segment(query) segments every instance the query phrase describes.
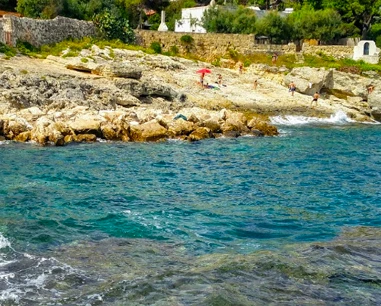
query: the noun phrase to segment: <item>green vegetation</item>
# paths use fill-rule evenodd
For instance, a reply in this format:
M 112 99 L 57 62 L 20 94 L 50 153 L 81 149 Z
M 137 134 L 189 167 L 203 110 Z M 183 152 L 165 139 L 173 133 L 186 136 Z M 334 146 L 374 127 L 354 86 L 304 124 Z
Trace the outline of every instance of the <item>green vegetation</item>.
M 0 42 L 0 53 L 2 53 L 6 55 L 6 57 L 12 57 L 16 55 L 17 54 L 17 50 L 15 48 L 9 47 L 10 46 L 4 44 Z
M 256 16 L 254 11 L 250 9 L 239 6 L 237 10 L 229 10 L 223 7 L 217 6 L 206 11 L 203 18 L 203 25 L 208 32 L 223 33 L 235 33 L 246 34 L 255 33 L 256 21 Z
M 152 42 L 150 46 L 150 47 L 154 52 L 159 54 L 162 53 L 162 49 L 160 43 L 158 42 Z
M 106 11 L 100 14 L 99 14 L 94 17 L 94 23 L 98 29 L 100 33 L 102 38 L 109 40 L 118 39 L 125 43 L 133 43 L 135 40 L 135 35 L 133 31 L 129 25 L 128 19 L 122 17 L 111 13 L 110 11 Z

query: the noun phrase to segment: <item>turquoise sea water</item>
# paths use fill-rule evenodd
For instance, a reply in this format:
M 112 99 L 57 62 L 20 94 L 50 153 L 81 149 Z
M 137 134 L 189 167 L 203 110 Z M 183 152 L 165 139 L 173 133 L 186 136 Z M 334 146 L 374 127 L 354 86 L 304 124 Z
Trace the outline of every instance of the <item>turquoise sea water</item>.
M 64 147 L 39 147 L 32 144 L 0 143 L 1 172 L 0 183 L 0 305 L 263 305 L 268 304 L 279 305 L 381 305 L 381 125 L 321 125 L 279 126 L 282 133 L 279 137 L 259 138 L 216 139 L 193 143 L 174 141 L 162 143 L 102 143 L 71 145 Z

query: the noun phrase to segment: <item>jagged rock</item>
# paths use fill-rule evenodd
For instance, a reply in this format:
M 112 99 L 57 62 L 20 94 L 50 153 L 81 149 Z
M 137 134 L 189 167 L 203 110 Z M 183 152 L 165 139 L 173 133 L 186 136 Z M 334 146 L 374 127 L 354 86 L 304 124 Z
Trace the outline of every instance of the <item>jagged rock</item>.
M 187 138 L 187 140 L 192 141 L 197 141 L 209 138 L 213 138 L 214 136 L 212 132 L 209 128 L 205 127 L 199 127 L 191 133 Z
M 31 132 L 29 131 L 25 131 L 27 132 L 23 132 L 19 134 L 15 137 L 12 139 L 19 142 L 26 142 L 30 140 L 31 138 Z
M 214 118 L 210 118 L 206 120 L 201 122 L 199 126 L 206 127 L 209 129 L 214 133 L 220 133 L 221 131 L 221 126 L 219 122 Z
M 12 118 L 8 120 L 4 120 L 3 127 L 3 132 L 4 136 L 8 139 L 13 139 L 20 134 L 24 132 L 31 131 L 32 127 L 29 122 L 22 118 Z
M 312 95 L 316 92 L 320 92 L 324 88 L 333 88 L 333 69 L 328 70 L 321 68 L 319 69 L 307 67 L 296 67 L 298 68 L 293 68 L 289 74 L 285 75 L 284 82 L 287 87 L 292 81 L 296 86 L 296 91 L 303 94 Z
M 83 60 L 83 57 L 60 57 L 56 56 L 48 55 L 45 60 L 48 63 L 52 62 L 62 64 L 66 68 L 72 70 L 80 71 L 82 72 L 93 73 L 93 71 L 98 71 L 102 65 L 101 63 L 96 63 L 90 58 L 86 58 L 86 60 Z
M 131 126 L 130 129 L 130 136 L 132 141 L 156 141 L 167 138 L 168 136 L 168 131 L 155 120 L 152 120 L 152 121 L 144 123 L 144 124 L 136 126 Z
M 126 107 L 130 107 L 140 105 L 141 103 L 139 99 L 130 94 L 125 94 L 121 92 L 117 92 L 115 95 L 115 100 L 116 104 Z
M 362 98 L 367 98 L 367 92 L 366 88 L 369 83 L 369 79 L 356 74 L 346 73 L 335 70 L 333 74 L 333 81 L 331 89 L 343 95 L 354 96 L 358 96 Z
M 279 134 L 277 128 L 271 125 L 264 121 L 257 118 L 252 118 L 247 124 L 251 131 L 250 133 L 256 136 L 260 136 L 264 135 L 269 136 L 275 136 Z M 260 133 L 257 132 L 259 131 Z M 261 135 L 258 134 L 263 134 Z
M 75 121 L 72 121 L 68 122 L 68 126 L 74 131 L 76 135 L 81 134 L 93 134 L 99 137 L 101 136 L 101 123 L 105 121 L 104 117 L 99 116 L 85 115 L 76 118 Z
M 101 131 L 104 139 L 108 140 L 119 141 L 124 141 L 126 142 L 130 140 L 129 133 L 129 129 L 130 129 L 128 124 L 124 124 L 120 121 L 119 124 L 114 124 L 110 122 L 105 122 L 107 123 L 102 123 L 101 127 Z
M 194 129 L 195 131 L 195 126 L 193 122 L 187 121 L 183 119 L 179 118 L 181 119 L 175 120 L 169 124 L 168 131 L 169 129 L 169 134 L 175 136 L 185 135 L 189 135 Z
M 372 92 L 368 97 L 368 103 L 370 107 L 370 112 L 373 118 L 378 121 L 381 122 L 381 91 L 375 90 L 377 91 Z
M 256 137 L 262 137 L 266 135 L 261 131 L 257 129 L 252 129 L 250 133 L 252 135 Z
M 248 133 L 249 129 L 246 124 L 247 122 L 247 118 L 241 113 L 234 112 L 230 112 L 225 122 L 222 124 L 221 129 L 224 135 L 226 136 L 228 132 L 233 131 L 241 132 L 244 133 Z
M 142 76 L 142 69 L 137 66 L 132 64 L 128 62 L 113 62 L 113 63 L 106 65 L 99 66 L 97 71 L 92 72 L 103 76 L 110 77 L 128 78 L 133 79 L 139 80 Z
M 95 142 L 97 138 L 98 137 L 94 134 L 80 134 L 73 137 L 76 142 Z

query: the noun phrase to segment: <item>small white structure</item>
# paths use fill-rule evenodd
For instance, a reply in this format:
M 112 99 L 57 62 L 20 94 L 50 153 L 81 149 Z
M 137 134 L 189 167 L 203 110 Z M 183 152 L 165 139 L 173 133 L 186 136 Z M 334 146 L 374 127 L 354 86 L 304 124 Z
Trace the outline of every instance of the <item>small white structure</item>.
M 207 33 L 206 29 L 202 25 L 202 18 L 206 10 L 215 5 L 215 1 L 212 0 L 208 6 L 204 6 L 184 9 L 182 9 L 181 20 L 176 20 L 175 25 L 175 32 L 196 33 Z
M 161 11 L 161 22 L 158 28 L 158 31 L 168 31 L 168 28 L 165 22 L 165 11 Z
M 357 46 L 354 47 L 354 52 L 353 59 L 356 60 L 362 60 L 368 63 L 375 64 L 379 63 L 379 57 L 380 49 L 376 47 L 376 45 L 374 41 L 368 40 L 362 40 L 358 42 Z

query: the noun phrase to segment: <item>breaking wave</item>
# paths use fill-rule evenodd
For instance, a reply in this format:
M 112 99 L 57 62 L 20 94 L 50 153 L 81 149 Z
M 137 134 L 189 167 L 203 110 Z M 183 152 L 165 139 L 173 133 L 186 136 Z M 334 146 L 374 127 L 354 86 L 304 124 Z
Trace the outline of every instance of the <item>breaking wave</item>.
M 348 117 L 348 115 L 343 111 L 339 111 L 327 118 L 310 117 L 290 115 L 280 116 L 271 117 L 270 119 L 272 124 L 277 125 L 295 125 L 318 124 L 342 124 L 355 123 L 358 122 Z

